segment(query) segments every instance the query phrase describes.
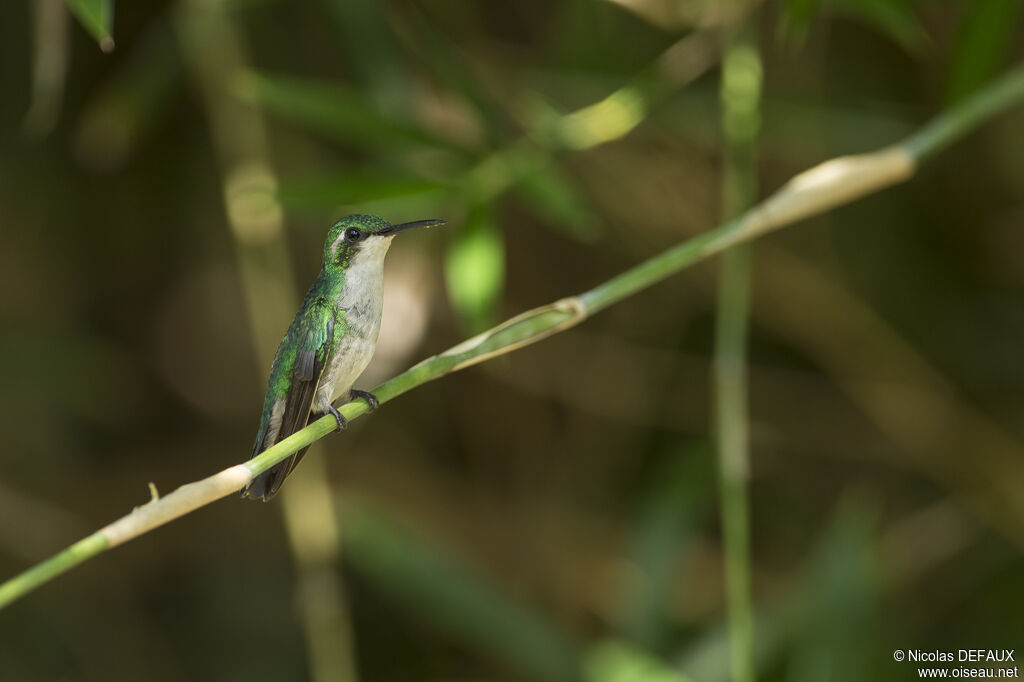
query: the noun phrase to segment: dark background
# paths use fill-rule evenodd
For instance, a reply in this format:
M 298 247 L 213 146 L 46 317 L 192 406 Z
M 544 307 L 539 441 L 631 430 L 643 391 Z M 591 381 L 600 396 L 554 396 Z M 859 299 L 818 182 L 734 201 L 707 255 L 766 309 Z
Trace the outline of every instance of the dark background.
M 745 19 L 757 28 L 765 73 L 758 169 L 762 196 L 822 159 L 891 145 L 1023 57 L 1018 2 L 765 2 L 748 18 L 723 17 L 716 3 L 626 2 L 189 2 L 116 5 L 113 52 L 105 55 L 77 21 L 35 40 L 37 3 L 7 2 L 0 13 L 0 471 L 0 577 L 10 576 L 147 501 L 149 481 L 164 492 L 248 458 L 270 355 L 317 269 L 326 228 L 344 213 L 373 211 L 394 222 L 439 216 L 450 225 L 397 240 L 388 259 L 384 328 L 377 360 L 358 386 L 366 389 L 481 329 L 531 307 L 585 290 L 719 221 L 718 27 Z M 543 343 L 418 388 L 316 446 L 278 499 L 266 506 L 231 497 L 86 563 L 0 613 L 0 680 L 330 680 L 369 680 L 729 680 L 709 381 L 717 260 L 696 266 Z M 750 366 L 753 567 L 760 677 L 765 680 L 908 680 L 915 666 L 892 661 L 893 649 L 1024 648 L 1024 358 L 1024 110 L 1016 108 L 930 161 L 913 181 L 760 240 L 755 250 Z M 625 88 L 646 105 L 636 130 L 602 145 L 567 150 L 546 133 L 546 122 Z M 657 57 L 682 38 L 710 35 L 692 83 L 659 72 Z M 66 76 L 32 95 L 38 54 L 58 55 L 66 48 Z

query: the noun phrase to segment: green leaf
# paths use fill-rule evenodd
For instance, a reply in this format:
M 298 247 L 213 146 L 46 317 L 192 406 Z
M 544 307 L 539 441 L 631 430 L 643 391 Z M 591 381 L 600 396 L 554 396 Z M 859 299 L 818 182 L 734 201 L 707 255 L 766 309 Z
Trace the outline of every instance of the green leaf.
M 781 32 L 784 38 L 802 44 L 811 23 L 820 10 L 820 0 L 787 0 L 784 5 L 781 21 Z
M 708 505 L 708 498 L 714 490 L 715 475 L 706 445 L 696 444 L 672 449 L 667 453 L 664 463 L 655 470 L 641 500 L 637 516 L 632 525 L 628 562 L 638 570 L 623 573 L 623 583 L 618 591 L 617 623 L 619 632 L 634 642 L 652 650 L 659 651 L 667 644 L 673 631 L 669 605 L 674 589 L 686 577 L 680 574 L 681 557 L 693 546 L 693 538 Z
M 832 0 L 831 6 L 836 12 L 860 20 L 886 35 L 910 54 L 921 54 L 928 41 L 928 37 L 906 0 Z
M 791 679 L 797 681 L 833 680 L 837 682 L 852 682 L 878 678 L 878 667 L 873 654 L 882 647 L 873 624 L 879 622 L 879 600 L 882 586 L 877 544 L 875 538 L 879 510 L 875 501 L 848 495 L 840 502 L 829 527 L 821 539 L 817 555 L 808 572 L 803 599 L 805 619 L 794 631 L 793 648 L 788 664 Z
M 102 51 L 109 52 L 114 49 L 114 42 L 112 36 L 113 8 L 113 0 L 66 0 L 67 4 L 82 25 L 97 41 Z
M 109 171 L 119 167 L 128 161 L 145 138 L 161 120 L 171 115 L 168 103 L 181 87 L 182 67 L 179 48 L 169 21 L 159 21 L 147 30 L 146 39 L 128 45 L 126 58 L 114 64 L 103 85 L 94 91 L 77 121 L 74 142 L 77 159 L 90 169 Z
M 878 620 L 868 615 L 876 608 L 882 586 L 875 531 L 879 509 L 875 501 L 847 494 L 840 501 L 796 579 L 788 588 L 773 598 L 759 601 L 755 624 L 757 665 L 759 670 L 774 666 L 784 655 L 798 656 L 801 669 L 787 676 L 789 680 L 862 680 L 879 678 L 864 668 L 873 665 L 872 646 L 878 646 L 870 624 Z M 729 663 L 729 634 L 724 624 L 711 628 L 675 658 L 685 672 L 700 682 L 727 682 L 732 679 Z M 827 656 L 802 659 L 803 655 L 812 654 L 816 646 Z
M 968 95 L 989 80 L 1007 60 L 1013 39 L 1017 32 L 1024 6 L 1019 0 L 987 0 L 970 4 L 969 14 L 963 23 L 953 55 L 947 82 L 947 102 L 954 102 Z
M 813 20 L 824 10 L 856 19 L 871 26 L 893 40 L 911 54 L 919 54 L 927 43 L 927 35 L 911 9 L 909 0 L 831 0 L 827 2 L 820 0 L 787 0 L 780 22 L 780 31 L 782 38 L 798 44 L 803 42 Z
M 387 5 L 376 0 L 322 0 L 333 20 L 333 27 L 341 39 L 333 42 L 344 57 L 344 63 L 356 73 L 361 84 L 380 100 L 399 102 L 409 99 L 412 91 L 409 82 L 409 71 L 404 69 L 398 58 L 402 51 L 388 25 L 387 14 Z
M 472 68 L 472 62 L 453 42 L 450 36 L 439 32 L 433 22 L 427 19 L 425 13 L 409 12 L 406 17 L 413 32 L 419 39 L 420 45 L 417 56 L 422 61 L 424 70 L 442 83 L 450 94 L 457 94 L 476 115 L 474 123 L 482 127 L 490 146 L 502 146 L 509 143 L 508 128 L 512 122 L 509 110 L 513 104 L 508 101 L 504 89 L 496 92 L 484 84 L 479 76 L 480 70 Z M 477 15 L 481 10 L 470 4 L 458 5 L 452 4 L 451 8 L 460 15 L 458 22 L 479 22 Z
M 281 184 L 278 194 L 281 203 L 287 208 L 332 208 L 340 205 L 392 199 L 439 192 L 446 188 L 444 184 L 415 177 L 376 173 L 343 173 L 339 172 L 290 181 Z
M 565 173 L 551 159 L 545 159 L 533 165 L 530 171 L 522 175 L 516 188 L 520 196 L 541 216 L 549 221 L 556 228 L 576 238 L 592 238 L 598 234 L 597 219 L 571 177 Z
M 353 567 L 404 608 L 421 616 L 430 627 L 466 643 L 503 661 L 511 668 L 534 679 L 558 681 L 577 679 L 579 662 L 577 644 L 528 606 L 507 595 L 488 579 L 436 545 L 397 526 L 394 522 L 364 506 L 348 501 L 342 509 L 344 541 L 347 556 Z
M 594 646 L 587 652 L 585 660 L 585 681 L 590 682 L 690 682 L 691 678 L 670 666 L 667 662 L 623 641 L 611 640 Z
M 241 99 L 259 106 L 313 132 L 323 134 L 343 142 L 370 149 L 420 147 L 428 146 L 453 148 L 454 144 L 434 136 L 412 124 L 387 118 L 372 105 L 360 93 L 336 84 L 306 79 L 248 72 L 236 82 L 236 92 Z
M 448 250 L 445 266 L 445 273 L 450 299 L 463 321 L 472 332 L 482 331 L 492 325 L 497 313 L 497 305 L 503 288 L 505 273 L 504 263 L 505 249 L 501 233 L 497 226 L 490 206 L 475 207 L 467 218 L 466 224 Z

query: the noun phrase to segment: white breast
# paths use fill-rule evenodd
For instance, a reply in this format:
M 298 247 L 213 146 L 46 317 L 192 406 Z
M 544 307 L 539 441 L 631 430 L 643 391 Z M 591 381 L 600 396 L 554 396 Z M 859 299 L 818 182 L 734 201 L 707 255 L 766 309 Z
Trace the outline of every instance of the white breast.
M 314 402 L 314 410 L 323 413 L 336 397 L 346 394 L 368 365 L 373 356 L 380 328 L 383 298 L 383 261 L 393 237 L 369 237 L 345 273 L 345 285 L 340 299 L 334 303 L 345 312 L 346 333 L 332 355 L 321 379 Z

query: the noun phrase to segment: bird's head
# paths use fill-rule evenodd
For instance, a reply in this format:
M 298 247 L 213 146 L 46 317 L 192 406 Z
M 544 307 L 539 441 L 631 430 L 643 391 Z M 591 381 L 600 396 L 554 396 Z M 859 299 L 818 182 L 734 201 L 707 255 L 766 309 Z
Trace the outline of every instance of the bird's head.
M 400 232 L 411 228 L 428 227 L 445 224 L 446 221 L 439 219 L 422 220 L 394 225 L 377 216 L 361 214 L 354 214 L 342 218 L 331 227 L 325 242 L 323 268 L 337 268 L 346 269 L 357 263 L 370 260 L 382 262 L 394 236 Z

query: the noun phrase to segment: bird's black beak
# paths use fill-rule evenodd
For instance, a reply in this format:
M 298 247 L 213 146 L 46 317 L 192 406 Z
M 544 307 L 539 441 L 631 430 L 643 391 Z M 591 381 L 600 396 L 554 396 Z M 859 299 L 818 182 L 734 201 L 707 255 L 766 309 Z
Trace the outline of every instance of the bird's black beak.
M 377 234 L 390 235 L 404 230 L 423 227 L 424 228 L 446 224 L 447 221 L 442 219 L 427 219 L 399 224 L 390 226 L 382 230 Z

